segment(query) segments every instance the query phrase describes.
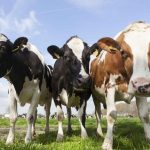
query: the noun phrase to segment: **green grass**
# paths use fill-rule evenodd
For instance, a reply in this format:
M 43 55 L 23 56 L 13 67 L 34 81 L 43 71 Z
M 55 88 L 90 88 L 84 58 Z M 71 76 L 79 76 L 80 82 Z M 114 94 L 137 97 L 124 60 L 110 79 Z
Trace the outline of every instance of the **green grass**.
M 16 136 L 15 143 L 11 145 L 6 145 L 5 142 L 8 132 L 9 124 L 9 120 L 7 119 L 0 119 L 0 150 L 100 150 L 103 140 L 102 138 L 96 136 L 96 120 L 94 119 L 88 119 L 86 123 L 87 130 L 89 137 L 88 139 L 84 140 L 83 141 L 80 137 L 80 127 L 79 123 L 77 119 L 72 119 L 73 131 L 71 135 L 67 135 L 66 131 L 67 121 L 68 120 L 64 120 L 63 125 L 64 123 L 64 133 L 65 137 L 63 142 L 56 142 L 57 128 L 57 122 L 55 119 L 51 119 L 50 122 L 50 128 L 51 130 L 49 134 L 44 134 L 45 119 L 38 119 L 36 123 L 37 135 L 33 139 L 32 143 L 27 145 L 24 143 L 24 139 L 26 130 L 26 121 L 25 119 L 21 119 L 19 118 L 16 125 Z M 146 140 L 145 141 L 143 128 L 138 118 L 118 118 L 115 125 L 114 132 L 114 141 L 113 148 L 117 150 L 150 150 L 150 145 Z M 104 119 L 103 118 L 102 123 L 103 132 L 106 133 L 106 120 Z

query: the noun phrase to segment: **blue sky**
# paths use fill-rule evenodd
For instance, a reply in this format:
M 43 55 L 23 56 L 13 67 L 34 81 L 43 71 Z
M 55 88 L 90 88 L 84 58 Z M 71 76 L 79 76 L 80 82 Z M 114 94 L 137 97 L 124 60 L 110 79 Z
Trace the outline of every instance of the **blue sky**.
M 142 20 L 150 23 L 150 1 L 146 0 L 95 0 L 42 0 L 11 0 L 7 1 L 5 0 L 1 0 L 0 9 L 0 32 L 4 34 L 13 41 L 20 36 L 24 36 L 28 37 L 29 41 L 38 47 L 38 48 L 43 55 L 47 64 L 53 65 L 54 61 L 49 55 L 46 49 L 49 45 L 54 44 L 61 46 L 64 44 L 67 39 L 73 35 L 77 35 L 80 37 L 90 45 L 97 41 L 100 38 L 106 36 L 114 37 L 119 31 L 129 24 L 135 21 Z M 0 79 L 0 113 L 4 112 L 8 104 L 7 93 L 7 83 L 4 79 Z M 90 112 L 94 111 L 94 108 L 88 108 L 89 113 Z

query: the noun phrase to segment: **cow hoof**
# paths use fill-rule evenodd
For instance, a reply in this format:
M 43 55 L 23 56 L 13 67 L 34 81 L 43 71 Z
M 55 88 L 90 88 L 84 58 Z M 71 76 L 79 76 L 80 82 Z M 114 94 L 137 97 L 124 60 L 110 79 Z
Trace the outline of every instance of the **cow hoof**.
M 49 132 L 49 128 L 45 128 L 45 134 L 48 134 Z
M 14 136 L 10 134 L 9 134 L 6 141 L 6 144 L 13 144 L 14 142 Z
M 68 128 L 67 130 L 67 134 L 70 135 L 72 132 L 73 131 L 72 128 Z
M 97 136 L 104 137 L 101 126 L 102 125 L 98 125 L 97 130 L 96 132 Z
M 83 133 L 85 134 L 81 134 L 81 138 L 84 139 L 88 138 L 88 137 L 87 133 Z
M 150 143 L 150 137 L 147 136 L 145 137 L 146 141 Z
M 109 139 L 105 139 L 103 144 L 102 147 L 103 150 L 112 150 L 112 141 Z
M 13 144 L 15 142 L 11 139 L 7 139 L 6 142 L 6 144 Z
M 96 134 L 99 138 L 100 137 L 104 138 L 104 136 L 102 132 L 98 132 L 97 130 Z
M 105 150 L 112 150 L 112 146 L 108 143 L 104 143 L 102 146 L 102 149 Z
M 32 135 L 34 138 L 36 136 L 36 132 L 33 132 Z
M 27 138 L 25 138 L 25 143 L 28 144 L 31 142 L 31 139 Z
M 64 136 L 60 134 L 58 134 L 57 137 L 56 141 L 58 142 L 62 142 L 63 140 L 63 138 Z

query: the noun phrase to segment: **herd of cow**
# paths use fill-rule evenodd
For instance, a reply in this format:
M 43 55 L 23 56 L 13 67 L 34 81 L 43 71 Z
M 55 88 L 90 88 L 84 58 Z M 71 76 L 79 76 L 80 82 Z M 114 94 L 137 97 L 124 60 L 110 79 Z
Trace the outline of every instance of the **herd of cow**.
M 84 138 L 88 137 L 85 127 L 85 121 L 86 107 L 88 99 L 92 95 L 95 108 L 95 112 L 97 123 L 97 133 L 103 137 L 103 134 L 101 126 L 101 108 L 100 102 L 107 108 L 107 132 L 102 147 L 103 149 L 108 150 L 112 149 L 113 143 L 113 128 L 115 121 L 117 118 L 117 113 L 115 105 L 115 101 L 123 101 L 130 103 L 131 99 L 135 97 L 138 110 L 139 116 L 143 124 L 146 139 L 150 140 L 150 126 L 148 110 L 147 99 L 150 95 L 150 24 L 140 21 L 129 25 L 115 36 L 114 39 L 108 37 L 102 38 L 90 47 L 83 40 L 76 36 L 71 37 L 61 48 L 54 45 L 49 46 L 47 50 L 56 61 L 53 68 L 45 63 L 43 57 L 36 47 L 28 42 L 27 37 L 21 37 L 12 42 L 3 34 L 0 34 L 0 77 L 6 78 L 9 82 L 9 88 L 8 93 L 10 101 L 10 128 L 6 143 L 13 143 L 15 136 L 15 125 L 17 118 L 17 103 L 23 106 L 27 103 L 31 103 L 26 117 L 27 121 L 27 131 L 25 139 L 25 143 L 29 143 L 32 138 L 32 132 L 34 132 L 34 126 L 36 118 L 36 109 L 39 104 L 45 106 L 46 114 L 46 126 L 45 130 L 49 132 L 49 120 L 51 101 L 53 97 L 57 110 L 58 128 L 57 141 L 62 141 L 64 136 L 63 132 L 62 123 L 64 116 L 62 109 L 62 105 L 66 105 L 68 108 L 75 107 L 78 111 L 78 116 L 81 127 L 81 137 Z

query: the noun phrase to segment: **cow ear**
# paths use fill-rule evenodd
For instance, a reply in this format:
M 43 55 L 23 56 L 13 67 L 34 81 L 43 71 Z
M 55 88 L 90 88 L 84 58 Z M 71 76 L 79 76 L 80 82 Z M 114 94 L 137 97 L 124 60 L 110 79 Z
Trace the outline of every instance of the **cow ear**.
M 52 45 L 48 47 L 47 50 L 52 56 L 54 59 L 57 59 L 63 56 L 63 51 L 58 47 L 54 45 Z
M 116 53 L 116 52 L 121 50 L 121 48 L 118 42 L 113 39 L 109 37 L 107 37 L 100 39 L 97 43 L 97 44 L 99 48 L 107 51 L 111 53 Z
M 100 54 L 101 50 L 98 46 L 96 42 L 95 44 L 92 45 L 89 50 L 90 50 L 90 54 L 96 57 Z
M 15 47 L 19 46 L 19 47 L 23 45 L 26 45 L 28 41 L 29 40 L 25 37 L 19 37 L 19 38 L 15 40 L 14 45 Z
M 22 45 L 26 45 L 28 41 L 29 40 L 25 37 L 18 37 L 20 38 L 16 39 L 13 45 L 13 52 L 17 51 L 21 46 L 22 48 Z

